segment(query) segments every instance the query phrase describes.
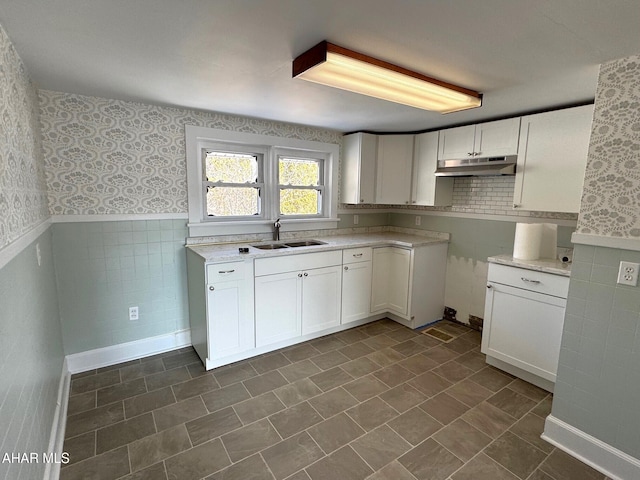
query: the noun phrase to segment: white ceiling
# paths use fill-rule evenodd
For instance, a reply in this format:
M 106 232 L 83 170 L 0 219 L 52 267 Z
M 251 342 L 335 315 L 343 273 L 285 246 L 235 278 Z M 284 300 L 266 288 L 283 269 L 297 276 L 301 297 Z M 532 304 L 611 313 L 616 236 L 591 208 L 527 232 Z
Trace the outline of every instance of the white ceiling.
M 37 87 L 50 90 L 223 112 L 350 131 L 361 130 L 388 131 L 420 130 L 493 118 L 593 99 L 599 63 L 640 53 L 640 0 L 189 0 L 0 0 L 0 22 L 8 33 Z M 484 93 L 484 104 L 480 109 L 443 115 L 374 99 L 291 78 L 291 59 L 324 40 Z

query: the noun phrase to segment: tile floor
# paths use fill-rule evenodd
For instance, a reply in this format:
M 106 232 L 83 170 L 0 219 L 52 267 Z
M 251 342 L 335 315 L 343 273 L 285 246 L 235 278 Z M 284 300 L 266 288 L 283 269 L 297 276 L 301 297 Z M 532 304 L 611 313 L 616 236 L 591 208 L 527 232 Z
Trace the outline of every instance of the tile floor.
M 349 480 L 353 479 L 426 480 L 574 480 L 602 479 L 606 477 L 540 439 L 545 416 L 551 411 L 551 396 L 544 391 L 486 365 L 479 348 L 480 334 L 447 321 L 440 326 L 462 336 L 446 345 L 387 319 L 206 372 L 191 347 L 76 375 L 72 377 L 64 450 L 70 454 L 71 462 L 62 469 L 61 479 L 189 480 L 194 479 L 227 480 Z

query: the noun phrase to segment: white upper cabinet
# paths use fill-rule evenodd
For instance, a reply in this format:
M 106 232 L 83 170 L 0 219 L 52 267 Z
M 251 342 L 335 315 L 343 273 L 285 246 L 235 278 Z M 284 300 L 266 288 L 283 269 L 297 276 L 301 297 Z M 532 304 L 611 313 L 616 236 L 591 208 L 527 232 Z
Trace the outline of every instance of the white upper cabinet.
M 518 153 L 518 144 L 520 128 L 520 118 L 509 119 L 449 129 L 440 131 L 440 137 L 438 155 L 439 160 L 461 159 L 481 156 L 488 157 L 514 155 Z
M 543 113 L 522 117 L 522 124 L 514 193 L 514 208 L 525 210 L 575 213 L 579 212 L 580 203 L 587 158 L 593 113 L 593 104 L 579 107 Z
M 376 181 L 376 204 L 410 204 L 410 195 L 413 155 L 414 135 L 380 135 L 378 139 L 378 147 Z
M 343 144 L 341 201 L 348 204 L 371 203 L 375 201 L 374 193 L 376 181 L 375 173 L 377 152 L 377 135 L 363 133 L 354 133 L 343 137 Z
M 447 206 L 452 204 L 452 196 L 454 179 L 450 177 L 436 177 L 434 174 L 437 167 L 438 144 L 439 132 L 430 132 L 416 135 L 415 134 L 414 151 L 414 157 L 411 196 L 411 204 L 429 206 Z

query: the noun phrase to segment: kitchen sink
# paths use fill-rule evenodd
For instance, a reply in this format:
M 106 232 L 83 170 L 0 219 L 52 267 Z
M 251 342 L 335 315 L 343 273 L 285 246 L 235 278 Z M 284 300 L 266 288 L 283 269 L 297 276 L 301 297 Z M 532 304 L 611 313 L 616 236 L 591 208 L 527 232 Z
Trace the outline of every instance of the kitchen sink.
M 324 242 L 316 240 L 307 240 L 305 241 L 288 242 L 284 244 L 289 247 L 297 247 L 308 246 L 323 245 L 327 243 L 325 242 Z
M 252 247 L 263 250 L 274 250 L 279 249 L 288 248 L 288 246 L 284 244 L 259 244 L 257 245 L 252 245 Z

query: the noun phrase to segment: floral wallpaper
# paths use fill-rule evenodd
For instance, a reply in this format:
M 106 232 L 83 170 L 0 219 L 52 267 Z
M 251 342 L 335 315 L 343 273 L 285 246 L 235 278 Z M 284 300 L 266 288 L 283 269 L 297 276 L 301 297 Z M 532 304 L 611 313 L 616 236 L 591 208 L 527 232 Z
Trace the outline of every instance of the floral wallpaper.
M 50 213 L 54 215 L 181 213 L 187 213 L 187 199 L 184 125 L 192 125 L 340 144 L 342 135 L 334 131 L 225 114 L 190 110 L 46 91 L 40 91 L 40 117 L 42 130 Z
M 46 189 L 41 142 L 39 136 L 38 113 L 38 98 L 22 62 L 6 33 L 0 25 L 0 248 L 9 244 L 48 218 Z
M 595 111 L 587 163 L 582 200 L 577 229 L 578 233 L 612 237 L 640 238 L 640 56 L 633 56 L 607 63 L 601 66 L 595 102 Z

